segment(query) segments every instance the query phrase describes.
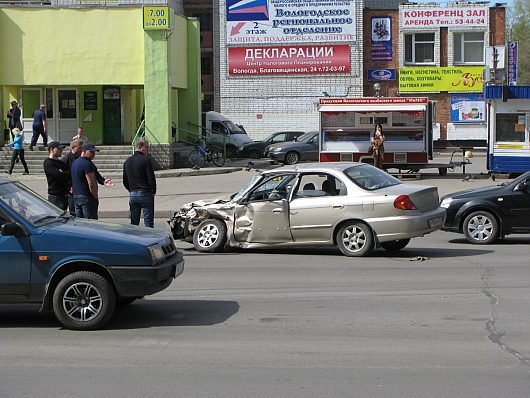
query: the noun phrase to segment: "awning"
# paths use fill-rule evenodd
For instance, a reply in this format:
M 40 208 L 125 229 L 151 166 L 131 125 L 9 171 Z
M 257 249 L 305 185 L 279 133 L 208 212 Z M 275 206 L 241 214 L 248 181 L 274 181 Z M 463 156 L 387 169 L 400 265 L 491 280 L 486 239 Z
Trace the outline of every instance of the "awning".
M 426 111 L 426 104 L 367 104 L 365 105 L 320 105 L 318 109 L 321 112 L 379 112 L 402 111 Z

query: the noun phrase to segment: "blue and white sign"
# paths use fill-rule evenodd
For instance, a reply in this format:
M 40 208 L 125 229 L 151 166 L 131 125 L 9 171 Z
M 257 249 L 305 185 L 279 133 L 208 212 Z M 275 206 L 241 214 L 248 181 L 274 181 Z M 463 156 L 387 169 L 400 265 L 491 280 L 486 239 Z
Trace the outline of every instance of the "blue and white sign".
M 458 123 L 483 123 L 486 121 L 485 110 L 486 108 L 483 94 L 463 94 L 461 95 L 451 95 L 450 104 L 450 108 L 451 122 Z
M 327 42 L 349 42 L 356 41 L 356 31 L 357 27 L 356 8 L 359 0 L 343 0 L 330 2 L 329 0 L 312 0 L 308 1 L 292 0 L 226 0 L 226 36 L 228 45 L 267 44 L 318 43 Z
M 514 86 L 517 85 L 517 75 L 518 53 L 518 42 L 509 42 L 508 45 L 508 85 Z
M 392 61 L 392 35 L 391 30 L 392 24 L 392 20 L 390 16 L 373 16 L 371 19 L 371 57 L 372 61 Z
M 371 81 L 389 81 L 396 80 L 396 70 L 394 69 L 369 69 L 368 72 L 368 80 Z

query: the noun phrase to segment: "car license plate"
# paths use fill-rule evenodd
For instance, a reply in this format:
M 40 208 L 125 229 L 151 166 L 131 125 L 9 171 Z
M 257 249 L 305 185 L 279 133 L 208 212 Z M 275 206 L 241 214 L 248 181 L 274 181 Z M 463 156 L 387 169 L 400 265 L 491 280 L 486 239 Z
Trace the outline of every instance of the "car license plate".
M 434 228 L 440 226 L 441 226 L 442 222 L 442 216 L 434 218 L 428 220 L 428 224 L 430 228 Z
M 174 277 L 175 278 L 181 274 L 183 273 L 184 265 L 184 261 L 183 261 L 178 264 L 177 264 Z

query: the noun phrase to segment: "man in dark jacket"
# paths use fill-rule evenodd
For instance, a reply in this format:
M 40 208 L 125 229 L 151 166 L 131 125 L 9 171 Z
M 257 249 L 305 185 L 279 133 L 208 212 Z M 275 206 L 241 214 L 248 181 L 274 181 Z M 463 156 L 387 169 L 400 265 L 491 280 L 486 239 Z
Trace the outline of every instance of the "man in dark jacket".
M 48 149 L 49 157 L 43 161 L 43 165 L 48 184 L 48 200 L 55 205 L 65 211 L 68 206 L 68 201 L 67 197 L 70 187 L 70 174 L 69 167 L 59 159 L 62 153 L 63 147 L 59 142 L 53 141 L 48 144 Z
M 123 183 L 125 187 L 130 193 L 130 201 L 129 199 L 131 224 L 135 225 L 139 225 L 140 219 L 140 214 L 143 210 L 144 226 L 154 228 L 154 197 L 156 193 L 156 181 L 153 167 L 149 153 L 149 142 L 144 138 L 138 138 L 135 143 L 135 153 L 126 160 L 124 164 L 123 175 Z

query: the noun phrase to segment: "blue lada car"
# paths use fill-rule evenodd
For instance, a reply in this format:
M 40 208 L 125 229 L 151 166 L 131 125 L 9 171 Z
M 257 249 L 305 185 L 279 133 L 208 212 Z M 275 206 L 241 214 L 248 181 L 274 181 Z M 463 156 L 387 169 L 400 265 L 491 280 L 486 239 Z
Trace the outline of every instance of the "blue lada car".
M 75 218 L 66 214 L 20 183 L 0 178 L 0 303 L 41 303 L 41 311 L 53 311 L 60 322 L 69 329 L 86 330 L 101 328 L 112 316 L 118 302 L 129 303 L 138 298 L 158 292 L 168 287 L 176 277 L 183 272 L 184 263 L 182 254 L 176 248 L 173 239 L 163 232 L 147 228 Z

